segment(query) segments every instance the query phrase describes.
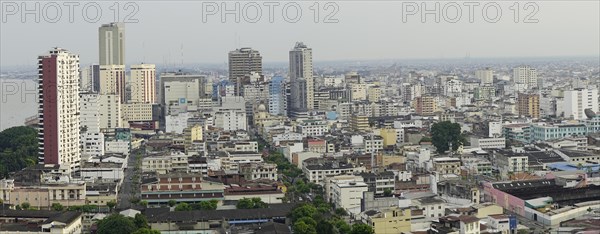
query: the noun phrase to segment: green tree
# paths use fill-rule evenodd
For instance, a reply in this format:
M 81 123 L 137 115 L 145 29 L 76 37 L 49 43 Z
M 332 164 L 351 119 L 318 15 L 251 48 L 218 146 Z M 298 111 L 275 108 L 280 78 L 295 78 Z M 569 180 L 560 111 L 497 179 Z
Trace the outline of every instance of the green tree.
M 106 204 L 111 212 L 113 209 L 117 204 L 115 200 L 110 200 L 112 201 L 108 201 Z
M 317 223 L 312 217 L 303 217 L 299 218 L 296 222 L 303 222 L 311 226 L 316 227 Z
M 0 178 L 7 177 L 9 173 L 22 170 L 23 168 L 37 164 L 38 159 L 37 154 L 38 149 L 37 130 L 33 128 L 25 126 L 19 126 L 6 129 L 0 133 Z
M 149 228 L 148 222 L 146 216 L 140 213 L 136 214 L 133 220 L 135 225 L 138 229 L 145 228 Z
M 295 234 L 316 234 L 316 227 L 306 223 L 303 221 L 298 221 L 294 223 L 293 228 Z
M 317 209 L 311 204 L 304 204 L 292 210 L 291 215 L 292 219 L 294 220 L 298 220 L 299 218 L 306 217 L 312 217 L 317 213 Z
M 209 201 L 201 201 L 199 205 L 200 205 L 200 210 L 216 210 L 218 205 L 218 201 L 216 200 L 211 200 Z
M 175 200 L 170 200 L 169 199 L 168 204 L 170 207 L 174 207 L 177 203 L 177 201 Z
M 21 208 L 24 210 L 29 210 L 31 208 L 30 203 L 26 202 L 24 202 L 21 204 Z
M 160 234 L 160 231 L 147 228 L 142 228 L 137 230 L 132 234 Z
M 426 142 L 432 142 L 432 139 L 429 137 L 422 137 L 419 142 L 419 143 Z
M 341 219 L 336 219 L 332 221 L 333 224 L 336 228 L 340 234 L 349 234 L 351 231 L 351 226 L 343 220 Z
M 237 208 L 240 209 L 248 209 L 265 208 L 269 206 L 264 202 L 262 202 L 260 198 L 241 198 L 236 205 Z
M 53 203 L 51 206 L 52 210 L 58 211 L 62 211 L 64 210 L 64 206 L 62 204 L 58 203 Z
M 435 123 L 431 126 L 432 144 L 435 146 L 438 153 L 443 153 L 449 150 L 449 144 L 451 141 L 453 150 L 457 150 L 461 144 L 465 144 L 466 142 L 465 138 L 461 133 L 461 126 L 457 123 L 452 123 L 449 121 L 442 121 L 444 122 Z
M 139 202 L 139 206 L 140 205 L 144 207 L 147 207 L 148 205 L 148 201 L 144 200 L 143 200 Z
M 374 231 L 372 227 L 366 224 L 360 223 L 356 223 L 352 225 L 352 232 L 351 230 L 350 234 L 374 234 Z
M 133 219 L 124 216 L 120 214 L 113 214 L 108 216 L 103 219 L 98 221 L 97 225 L 98 229 L 97 230 L 97 234 L 127 234 L 132 233 L 137 230 L 137 228 L 133 220 Z
M 337 230 L 335 228 L 332 223 L 326 220 L 322 220 L 318 222 L 316 226 L 316 230 L 317 234 L 331 234 L 336 233 Z
M 384 191 L 384 196 L 388 197 L 392 195 L 392 190 L 389 188 L 385 188 Z
M 179 204 L 175 207 L 175 211 L 189 211 L 193 210 L 192 206 L 188 205 L 190 204 L 185 203 L 181 203 Z

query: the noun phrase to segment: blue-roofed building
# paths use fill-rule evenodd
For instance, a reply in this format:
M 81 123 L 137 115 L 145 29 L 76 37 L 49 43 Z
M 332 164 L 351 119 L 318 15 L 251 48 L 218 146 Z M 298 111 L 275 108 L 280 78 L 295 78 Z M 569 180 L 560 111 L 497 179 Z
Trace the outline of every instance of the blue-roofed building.
M 555 171 L 575 171 L 579 170 L 586 171 L 591 171 L 595 172 L 600 171 L 600 164 L 576 164 L 565 162 L 559 162 L 551 164 L 548 165 L 548 169 Z

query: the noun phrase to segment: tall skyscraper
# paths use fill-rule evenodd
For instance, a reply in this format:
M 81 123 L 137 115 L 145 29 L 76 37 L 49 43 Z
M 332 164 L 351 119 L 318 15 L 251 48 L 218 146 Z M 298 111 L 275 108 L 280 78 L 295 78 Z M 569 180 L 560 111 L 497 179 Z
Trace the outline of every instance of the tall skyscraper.
M 125 65 L 100 65 L 99 70 L 100 78 L 100 82 L 99 93 L 108 95 L 111 94 L 119 95 L 121 103 L 126 103 L 127 99 L 126 97 L 125 84 Z
M 493 70 L 490 69 L 492 68 L 486 68 L 482 70 L 477 70 L 475 73 L 476 78 L 480 79 L 482 85 L 494 84 L 493 83 Z
M 297 42 L 294 48 L 289 53 L 289 73 L 291 88 L 291 97 L 292 107 L 296 108 L 300 107 L 307 110 L 313 110 L 314 106 L 314 83 L 313 72 L 312 49 L 307 47 L 303 42 Z M 306 90 L 301 91 L 293 88 L 302 88 Z M 305 85 L 301 85 L 302 82 L 297 81 L 302 79 Z M 300 100 L 297 98 L 306 98 L 306 100 Z M 302 95 L 303 92 L 306 95 Z
M 233 51 L 229 52 L 229 80 L 234 83 L 236 83 L 242 78 L 246 76 L 250 76 L 253 71 L 259 74 L 257 75 L 262 75 L 262 57 L 258 51 L 251 48 L 241 48 Z
M 149 103 L 153 104 L 157 102 L 156 93 L 156 83 L 155 64 L 140 64 L 138 65 L 131 65 L 131 103 Z
M 596 113 L 599 112 L 598 99 L 599 95 L 597 89 L 573 89 L 575 90 L 564 91 L 564 118 L 572 118 L 577 120 L 586 118 L 585 111 L 586 109 L 590 109 Z
M 108 24 L 103 24 L 99 29 L 99 61 L 100 65 L 125 65 L 124 53 L 125 49 L 124 23 L 110 23 Z
M 537 71 L 536 69 L 526 65 L 522 65 L 513 69 L 513 79 L 514 83 L 525 84 L 527 84 L 529 89 L 532 89 L 538 87 L 538 80 Z
M 518 107 L 517 105 L 518 113 L 519 115 L 528 117 L 533 118 L 540 118 L 540 96 L 537 94 L 530 94 L 520 93 L 519 92 L 517 101 Z
M 269 103 L 268 107 L 270 115 L 281 115 L 283 116 L 287 114 L 287 108 L 286 87 L 285 78 L 280 76 L 276 76 L 271 79 L 271 83 L 269 85 Z
M 60 48 L 54 48 L 47 54 L 38 57 L 38 79 L 39 87 L 38 91 L 39 125 L 39 152 L 40 162 L 47 164 L 69 165 L 72 170 L 78 169 L 81 158 L 79 144 L 80 134 L 79 109 L 79 56 Z

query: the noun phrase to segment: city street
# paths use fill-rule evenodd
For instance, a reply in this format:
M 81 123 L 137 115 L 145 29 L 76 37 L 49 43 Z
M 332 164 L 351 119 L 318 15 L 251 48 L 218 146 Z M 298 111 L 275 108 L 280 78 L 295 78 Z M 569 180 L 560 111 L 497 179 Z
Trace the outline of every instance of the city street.
M 137 177 L 138 183 L 134 183 L 133 179 L 135 174 L 136 160 L 138 153 L 140 156 L 145 149 L 141 148 L 136 150 L 133 150 L 128 158 L 127 168 L 124 173 L 124 178 L 119 191 L 118 198 L 117 209 L 127 209 L 131 207 L 131 199 L 135 197 L 140 197 L 139 190 L 137 189 L 134 190 L 134 187 L 138 187 L 139 185 L 141 170 L 137 171 L 138 176 Z M 135 191 L 135 195 L 132 196 L 132 192 Z

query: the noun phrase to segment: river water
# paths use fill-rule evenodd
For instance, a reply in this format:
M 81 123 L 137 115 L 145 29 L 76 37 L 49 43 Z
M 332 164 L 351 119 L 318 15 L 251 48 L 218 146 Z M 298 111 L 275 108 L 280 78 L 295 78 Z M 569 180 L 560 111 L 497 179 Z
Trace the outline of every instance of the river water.
M 37 113 L 37 82 L 32 79 L 22 79 L 0 78 L 0 131 L 11 127 L 24 125 L 25 119 L 34 115 Z

